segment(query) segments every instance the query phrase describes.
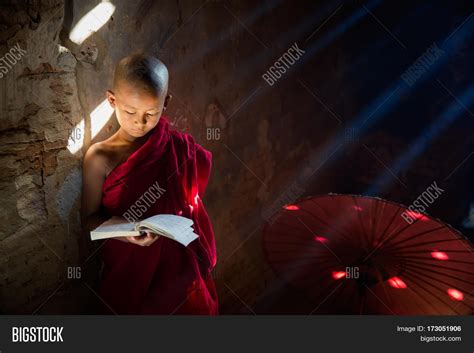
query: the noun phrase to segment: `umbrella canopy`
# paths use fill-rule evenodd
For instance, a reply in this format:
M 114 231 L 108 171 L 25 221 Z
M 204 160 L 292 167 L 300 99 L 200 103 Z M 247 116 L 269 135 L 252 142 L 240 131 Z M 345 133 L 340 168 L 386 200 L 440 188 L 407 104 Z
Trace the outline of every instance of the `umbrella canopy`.
M 407 210 L 405 206 L 373 197 L 329 194 L 307 198 L 295 204 L 285 205 L 276 219 L 265 225 L 263 239 L 266 259 L 277 274 L 289 284 L 303 291 L 314 304 L 313 314 L 378 314 L 401 315 L 459 315 L 472 314 L 474 305 L 474 260 L 473 245 L 458 232 L 446 224 L 427 215 Z

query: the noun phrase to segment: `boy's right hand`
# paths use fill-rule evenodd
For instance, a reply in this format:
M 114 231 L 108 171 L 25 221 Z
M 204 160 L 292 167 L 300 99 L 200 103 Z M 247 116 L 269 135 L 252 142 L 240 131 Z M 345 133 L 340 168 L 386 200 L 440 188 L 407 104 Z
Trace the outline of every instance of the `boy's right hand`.
M 117 237 L 112 238 L 116 239 L 121 241 L 130 243 L 141 246 L 148 246 L 152 244 L 157 238 L 158 236 L 151 235 L 150 233 L 145 233 L 145 234 L 137 236 Z

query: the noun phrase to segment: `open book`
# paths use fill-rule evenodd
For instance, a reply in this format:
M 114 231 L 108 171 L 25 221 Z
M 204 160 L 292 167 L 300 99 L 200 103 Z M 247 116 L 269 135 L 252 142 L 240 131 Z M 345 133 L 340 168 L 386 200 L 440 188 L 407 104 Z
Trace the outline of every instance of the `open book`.
M 147 232 L 152 232 L 167 237 L 180 243 L 186 246 L 191 242 L 199 237 L 194 233 L 194 229 L 192 228 L 193 222 L 191 219 L 171 214 L 160 214 L 148 218 L 135 223 L 129 223 L 125 218 L 115 216 L 111 218 L 92 231 L 90 232 L 91 236 L 91 240 L 96 240 L 124 236 L 138 236 Z

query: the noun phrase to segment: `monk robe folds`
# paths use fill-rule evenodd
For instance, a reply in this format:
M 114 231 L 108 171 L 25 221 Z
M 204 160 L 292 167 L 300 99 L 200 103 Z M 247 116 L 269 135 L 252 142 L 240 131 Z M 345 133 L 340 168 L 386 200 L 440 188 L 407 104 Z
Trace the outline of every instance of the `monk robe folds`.
M 191 135 L 170 130 L 168 120 L 162 116 L 157 125 L 150 133 L 148 140 L 123 163 L 119 165 L 109 174 L 104 182 L 102 204 L 109 216 L 133 217 L 138 216 L 142 219 L 158 214 L 174 214 L 193 219 L 195 232 L 200 236 L 186 247 L 179 243 L 162 236 L 149 246 L 144 247 L 114 239 L 107 240 L 102 249 L 104 267 L 101 281 L 100 296 L 109 308 L 108 314 L 181 314 L 218 315 L 218 303 L 216 291 L 211 272 L 216 263 L 216 251 L 213 230 L 207 213 L 201 200 L 206 188 L 210 174 L 212 154 L 196 143 Z

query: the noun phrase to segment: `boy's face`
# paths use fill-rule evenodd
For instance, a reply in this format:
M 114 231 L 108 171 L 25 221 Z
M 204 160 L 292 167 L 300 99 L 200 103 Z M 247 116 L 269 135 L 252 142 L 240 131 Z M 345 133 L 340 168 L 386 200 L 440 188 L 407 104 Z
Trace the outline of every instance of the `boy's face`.
M 109 102 L 114 109 L 121 128 L 131 136 L 137 138 L 143 136 L 156 126 L 168 102 L 170 97 L 165 94 L 158 96 L 145 92 L 125 82 L 120 82 L 113 91 L 107 91 L 107 98 Z

